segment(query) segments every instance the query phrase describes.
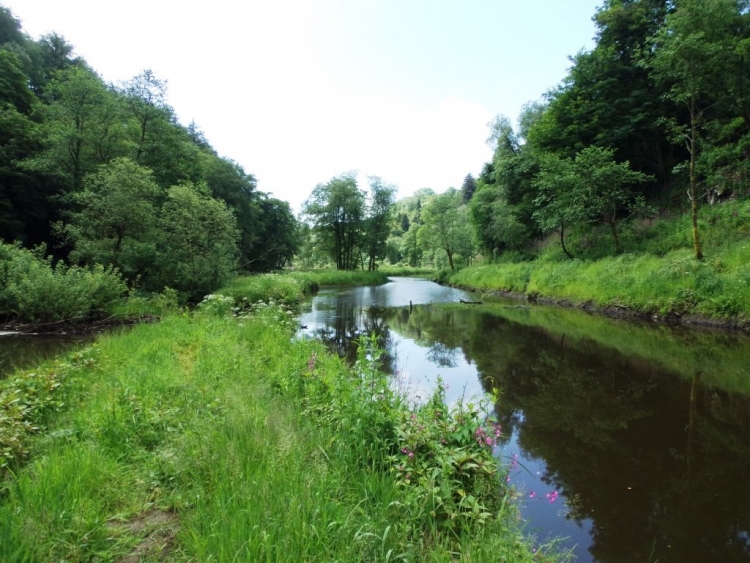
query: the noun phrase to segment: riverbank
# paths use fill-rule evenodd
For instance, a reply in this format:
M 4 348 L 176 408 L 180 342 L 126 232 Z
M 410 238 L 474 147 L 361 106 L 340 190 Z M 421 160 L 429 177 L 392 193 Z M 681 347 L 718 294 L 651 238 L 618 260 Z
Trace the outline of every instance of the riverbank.
M 661 257 L 645 254 L 627 254 L 590 261 L 576 260 L 561 262 L 527 262 L 473 266 L 441 276 L 440 282 L 473 291 L 517 297 L 541 303 L 578 308 L 618 318 L 635 318 L 746 331 L 750 328 L 750 243 L 735 245 L 703 261 L 694 260 L 689 250 L 672 251 Z
M 292 339 L 295 328 L 290 311 L 278 305 L 257 305 L 241 316 L 225 315 L 227 299 L 208 299 L 193 314 L 181 311 L 165 314 L 160 322 L 101 337 L 86 350 L 10 378 L 0 386 L 0 443 L 3 477 L 0 499 L 0 559 L 16 561 L 77 560 L 162 560 L 275 561 L 332 560 L 479 561 L 500 559 L 519 562 L 547 560 L 546 548 L 524 539 L 492 452 L 495 427 L 484 421 L 475 406 L 461 405 L 451 412 L 438 393 L 425 407 L 412 407 L 391 391 L 386 378 L 375 367 L 380 352 L 371 345 L 353 370 L 314 340 Z

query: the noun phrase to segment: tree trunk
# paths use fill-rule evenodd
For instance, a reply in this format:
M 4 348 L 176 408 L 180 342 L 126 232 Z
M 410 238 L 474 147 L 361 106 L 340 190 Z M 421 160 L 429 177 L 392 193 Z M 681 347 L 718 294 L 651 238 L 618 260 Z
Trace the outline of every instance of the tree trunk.
M 695 100 L 692 98 L 690 110 L 691 116 L 690 150 L 690 189 L 692 230 L 695 255 L 697 260 L 702 260 L 703 258 L 699 236 L 697 217 L 698 210 L 697 191 L 696 187 L 697 182 L 696 175 L 695 166 L 697 146 L 697 120 L 695 104 Z
M 449 264 L 451 268 L 451 270 L 455 271 L 455 269 L 452 256 L 453 253 L 446 248 L 446 251 L 449 262 Z
M 614 238 L 615 246 L 617 254 L 621 253 L 622 249 L 620 243 L 619 236 L 618 236 L 616 220 L 612 216 L 608 221 Z
M 565 245 L 564 238 L 564 224 L 561 220 L 560 227 L 560 240 L 562 248 L 567 257 L 572 260 L 573 256 L 571 254 L 567 249 Z

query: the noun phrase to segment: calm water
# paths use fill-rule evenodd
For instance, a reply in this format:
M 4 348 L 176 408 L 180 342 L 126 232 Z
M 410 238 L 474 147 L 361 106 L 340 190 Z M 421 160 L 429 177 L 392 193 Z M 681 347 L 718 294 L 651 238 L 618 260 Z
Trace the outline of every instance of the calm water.
M 517 455 L 518 466 L 510 474 L 530 528 L 540 543 L 553 536 L 565 536 L 564 546 L 573 548 L 579 562 L 721 562 L 750 561 L 750 340 L 739 335 L 718 334 L 620 322 L 560 309 L 528 307 L 499 299 L 480 305 L 438 305 L 472 297 L 465 293 L 418 279 L 396 278 L 385 286 L 321 291 L 301 317 L 302 333 L 319 337 L 344 357 L 354 358 L 353 338 L 375 330 L 388 351 L 387 367 L 395 382 L 414 397 L 425 397 L 439 374 L 449 386 L 448 401 L 497 388 L 503 390 L 495 410 L 503 425 L 505 440 L 499 455 L 507 464 Z M 551 504 L 544 495 L 557 491 L 560 496 Z
M 16 369 L 31 367 L 47 359 L 52 358 L 73 347 L 84 344 L 93 340 L 94 335 L 2 335 L 0 339 L 0 379 L 5 378 Z

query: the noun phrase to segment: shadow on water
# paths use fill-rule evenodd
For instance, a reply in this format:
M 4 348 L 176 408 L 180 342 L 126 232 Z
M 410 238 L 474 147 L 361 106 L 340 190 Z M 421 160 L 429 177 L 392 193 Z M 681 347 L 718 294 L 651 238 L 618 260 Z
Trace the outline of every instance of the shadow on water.
M 517 453 L 521 469 L 511 474 L 532 530 L 540 536 L 568 535 L 579 561 L 621 562 L 642 561 L 677 562 L 750 561 L 750 340 L 739 335 L 703 333 L 612 321 L 573 311 L 520 308 L 507 302 L 484 306 L 419 306 L 412 309 L 401 299 L 392 306 L 351 294 L 340 300 L 331 291 L 301 319 L 310 334 L 316 334 L 344 357 L 354 358 L 353 338 L 375 330 L 388 354 L 386 369 L 395 375 L 420 376 L 433 383 L 439 373 L 455 390 L 453 397 L 497 388 L 502 391 L 495 409 L 505 432 L 504 457 Z M 553 504 L 544 499 L 543 491 L 557 491 L 561 497 Z M 458 301 L 459 294 L 447 294 L 447 301 Z

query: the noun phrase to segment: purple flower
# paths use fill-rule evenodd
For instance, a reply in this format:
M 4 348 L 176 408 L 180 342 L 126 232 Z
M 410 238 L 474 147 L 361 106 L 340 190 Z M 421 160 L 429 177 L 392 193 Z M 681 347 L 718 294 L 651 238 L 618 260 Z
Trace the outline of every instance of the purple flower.
M 537 494 L 535 491 L 531 491 L 529 494 L 529 498 L 536 498 Z
M 557 491 L 553 491 L 546 494 L 545 497 L 548 499 L 549 503 L 554 503 L 555 501 L 558 497 L 559 496 Z

